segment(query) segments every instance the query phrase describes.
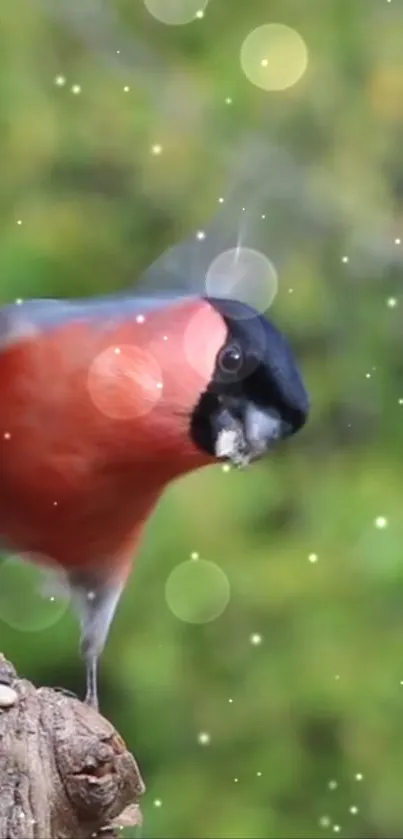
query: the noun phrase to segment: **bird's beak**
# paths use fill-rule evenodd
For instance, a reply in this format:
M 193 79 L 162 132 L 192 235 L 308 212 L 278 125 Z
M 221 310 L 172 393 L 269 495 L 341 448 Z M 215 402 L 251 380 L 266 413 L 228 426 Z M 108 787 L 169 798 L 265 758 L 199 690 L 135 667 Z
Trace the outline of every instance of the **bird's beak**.
M 250 402 L 246 408 L 244 420 L 245 436 L 252 451 L 255 457 L 261 456 L 277 442 L 283 435 L 283 424 L 280 415 L 275 409 L 270 408 L 261 408 Z
M 273 409 L 264 409 L 257 406 L 252 403 L 248 403 L 241 418 L 234 414 L 226 407 L 221 407 L 214 417 L 215 437 L 215 453 L 217 458 L 230 460 L 234 465 L 241 466 L 261 457 L 283 436 L 283 423 L 278 413 Z

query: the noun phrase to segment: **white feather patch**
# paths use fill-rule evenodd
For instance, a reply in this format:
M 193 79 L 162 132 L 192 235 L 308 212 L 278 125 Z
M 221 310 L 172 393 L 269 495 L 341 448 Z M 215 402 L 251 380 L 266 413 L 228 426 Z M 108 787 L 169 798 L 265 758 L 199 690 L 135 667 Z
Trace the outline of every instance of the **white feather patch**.
M 247 449 L 243 432 L 240 425 L 236 425 L 234 428 L 221 430 L 217 436 L 215 447 L 216 456 L 221 459 L 229 459 L 235 466 L 244 466 L 248 464 L 251 458 L 250 453 Z

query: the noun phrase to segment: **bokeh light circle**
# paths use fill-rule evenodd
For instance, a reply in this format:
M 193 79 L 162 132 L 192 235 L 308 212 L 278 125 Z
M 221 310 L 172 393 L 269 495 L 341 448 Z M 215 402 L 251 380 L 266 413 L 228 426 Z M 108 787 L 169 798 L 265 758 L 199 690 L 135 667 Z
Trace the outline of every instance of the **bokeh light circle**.
M 184 342 L 183 347 L 187 362 L 201 378 L 203 382 L 210 381 L 215 367 L 217 354 L 225 340 L 227 331 L 220 314 L 216 313 L 216 328 L 213 329 L 212 312 L 209 306 L 198 310 L 190 318 L 184 333 Z
M 201 17 L 208 4 L 209 0 L 143 0 L 148 12 L 161 22 L 168 25 L 181 25 L 189 23 Z
M 132 345 L 121 345 L 109 347 L 97 355 L 90 368 L 88 376 L 88 388 L 91 398 L 98 409 L 111 419 L 124 420 L 136 419 L 149 413 L 159 400 L 163 392 L 163 386 L 161 369 L 152 354 L 142 348 Z
M 21 632 L 31 633 L 45 630 L 56 624 L 65 614 L 69 608 L 70 596 L 67 588 L 63 591 L 60 583 L 60 591 L 46 591 L 46 579 L 43 568 L 39 568 L 26 558 L 15 555 L 11 555 L 0 562 L 0 620 L 7 624 L 12 628 Z
M 209 296 L 225 299 L 239 301 L 248 305 L 260 313 L 265 312 L 272 304 L 278 289 L 278 278 L 276 270 L 272 262 L 262 253 L 254 249 L 243 247 L 238 247 L 221 252 L 210 265 L 206 275 L 206 291 Z
M 253 353 L 248 354 L 247 363 L 243 364 L 240 370 L 232 374 L 232 378 L 240 381 L 250 376 L 259 365 L 266 359 L 268 350 L 268 336 L 266 319 L 257 316 L 253 309 L 234 306 L 232 298 L 224 298 L 220 304 L 220 313 L 212 307 L 204 307 L 194 314 L 190 319 L 184 334 L 184 350 L 188 364 L 201 378 L 200 385 L 204 391 L 206 381 L 210 381 L 215 372 L 225 377 L 220 362 L 220 356 L 228 338 L 228 331 L 224 318 L 253 321 Z M 213 312 L 216 316 L 216 322 L 212 321 Z
M 245 39 L 241 48 L 241 66 L 248 80 L 256 86 L 267 91 L 279 91 L 287 89 L 297 83 L 306 71 L 308 64 L 308 50 L 305 42 L 299 33 L 294 29 L 285 24 L 264 24 L 253 30 Z
M 167 580 L 165 588 L 166 601 L 170 609 L 176 617 L 185 622 L 195 624 L 201 624 L 213 621 L 223 613 L 230 600 L 230 586 L 228 578 L 219 566 L 212 562 L 203 560 L 187 560 L 174 568 Z

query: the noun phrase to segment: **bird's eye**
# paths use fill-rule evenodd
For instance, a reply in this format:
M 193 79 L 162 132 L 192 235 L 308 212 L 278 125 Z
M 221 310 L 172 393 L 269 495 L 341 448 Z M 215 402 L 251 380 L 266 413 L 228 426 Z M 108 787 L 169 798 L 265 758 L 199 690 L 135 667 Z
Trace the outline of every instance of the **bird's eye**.
M 244 362 L 244 355 L 242 350 L 238 344 L 231 344 L 221 350 L 218 360 L 218 364 L 222 372 L 228 374 L 232 374 L 239 373 L 243 366 Z

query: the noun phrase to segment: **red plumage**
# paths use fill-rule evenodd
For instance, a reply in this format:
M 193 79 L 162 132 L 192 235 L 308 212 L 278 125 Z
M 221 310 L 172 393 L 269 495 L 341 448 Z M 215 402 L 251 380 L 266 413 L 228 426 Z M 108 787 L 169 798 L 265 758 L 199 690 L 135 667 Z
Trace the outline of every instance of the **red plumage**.
M 146 314 L 144 321 L 124 312 L 109 319 L 87 317 L 40 330 L 30 327 L 0 352 L 1 426 L 0 489 L 0 534 L 20 552 L 39 555 L 43 560 L 56 562 L 68 571 L 94 571 L 102 577 L 126 575 L 127 566 L 140 538 L 143 526 L 166 484 L 179 475 L 209 462 L 210 458 L 195 448 L 188 433 L 189 415 L 212 374 L 214 358 L 226 335 L 223 320 L 207 303 L 199 300 L 179 303 Z

